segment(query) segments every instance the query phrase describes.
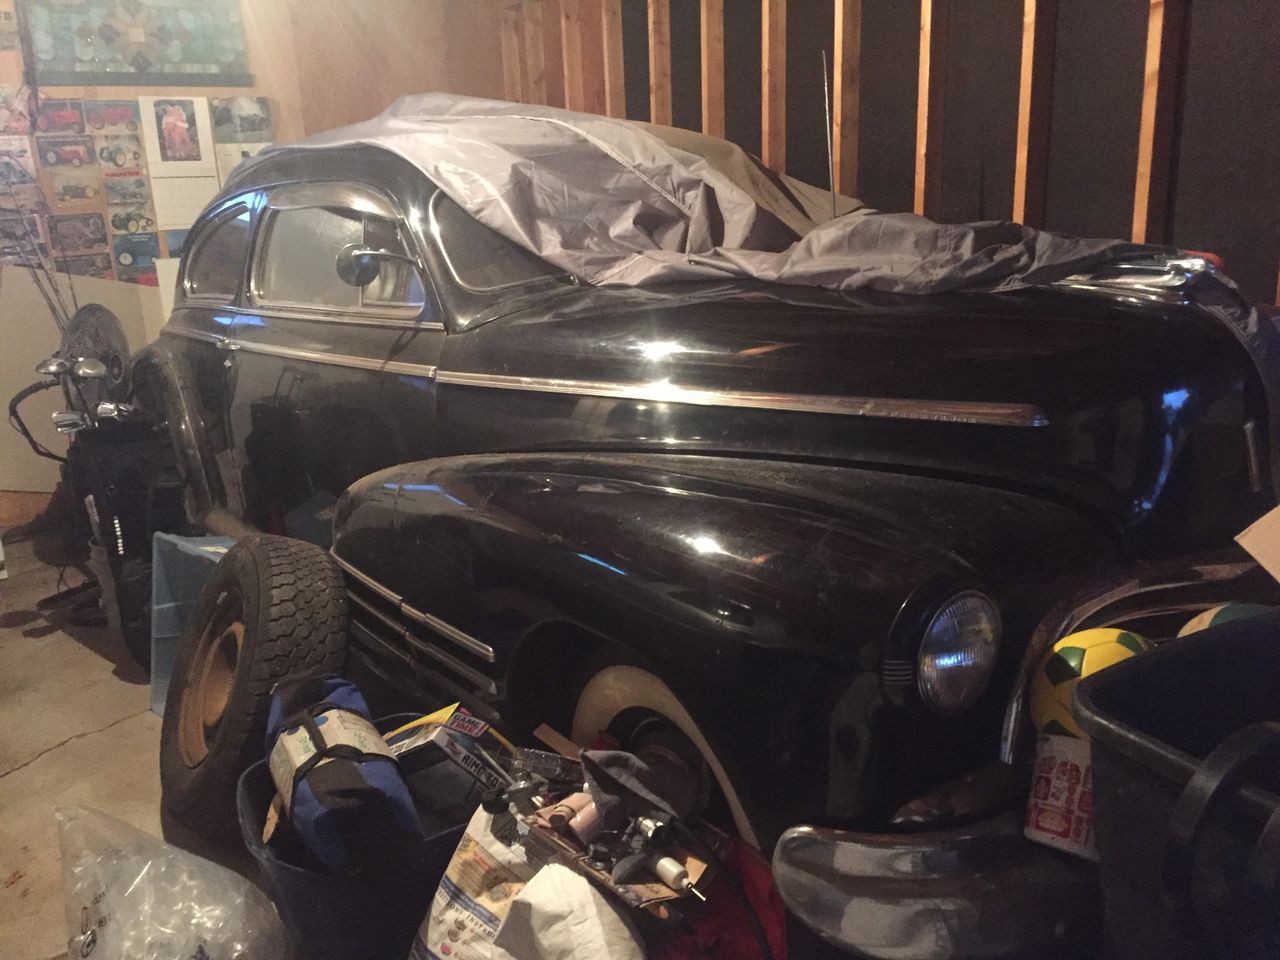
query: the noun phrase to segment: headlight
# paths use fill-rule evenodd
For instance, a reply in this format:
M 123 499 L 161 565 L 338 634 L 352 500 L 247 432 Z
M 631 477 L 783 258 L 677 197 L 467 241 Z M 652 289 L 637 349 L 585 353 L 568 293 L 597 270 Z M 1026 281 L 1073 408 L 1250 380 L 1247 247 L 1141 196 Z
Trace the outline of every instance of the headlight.
M 956 714 L 974 703 L 985 689 L 995 663 L 1000 637 L 1000 621 L 998 609 L 990 598 L 978 591 L 965 591 L 953 596 L 940 607 L 927 627 L 918 657 L 917 684 L 920 695 L 928 706 L 941 714 Z

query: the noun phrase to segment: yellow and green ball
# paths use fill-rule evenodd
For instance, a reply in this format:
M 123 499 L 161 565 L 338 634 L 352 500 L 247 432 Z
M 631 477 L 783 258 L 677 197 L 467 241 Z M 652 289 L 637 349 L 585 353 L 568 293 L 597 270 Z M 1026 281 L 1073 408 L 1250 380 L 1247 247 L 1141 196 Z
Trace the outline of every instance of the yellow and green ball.
M 1272 608 L 1261 604 L 1236 602 L 1219 605 L 1204 611 L 1186 623 L 1178 632 L 1178 637 L 1183 637 L 1201 630 L 1236 620 L 1249 618 L 1270 612 Z
M 1069 635 L 1058 641 L 1041 662 L 1032 679 L 1030 694 L 1030 710 L 1032 721 L 1039 733 L 1088 739 L 1072 716 L 1071 707 L 1075 687 L 1081 679 L 1151 648 L 1148 641 L 1132 632 L 1111 628 L 1094 628 Z

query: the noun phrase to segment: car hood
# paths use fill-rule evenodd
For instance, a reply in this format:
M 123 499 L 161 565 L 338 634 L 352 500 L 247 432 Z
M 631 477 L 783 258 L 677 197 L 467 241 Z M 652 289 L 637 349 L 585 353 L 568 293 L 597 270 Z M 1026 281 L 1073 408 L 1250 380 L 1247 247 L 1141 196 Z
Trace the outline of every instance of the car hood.
M 1259 377 L 1249 354 L 1227 326 L 1184 302 L 1148 303 L 1058 290 L 910 297 L 866 292 L 845 296 L 728 284 L 653 291 L 571 290 L 448 338 L 438 371 L 446 417 L 444 450 L 452 454 L 517 449 L 643 449 L 829 461 L 927 471 L 1036 492 L 1105 514 L 1121 530 L 1158 520 L 1161 532 L 1188 528 L 1188 517 L 1161 510 L 1172 490 L 1185 488 L 1202 443 L 1218 443 L 1214 456 L 1243 473 L 1245 423 L 1250 392 Z M 1257 513 L 1251 502 L 1245 509 L 1190 526 L 1216 544 Z M 614 404 L 571 404 L 574 396 L 614 398 Z M 497 386 L 491 401 L 462 388 Z M 531 392 L 514 403 L 510 390 Z M 1244 504 L 1248 489 L 1228 501 Z
M 1046 289 L 1013 294 L 960 294 L 917 297 L 870 293 L 840 295 L 731 284 L 674 287 L 653 291 L 584 290 L 561 294 L 454 341 L 446 355 L 446 370 L 501 370 L 527 377 L 557 378 L 589 383 L 651 383 L 687 389 L 782 396 L 932 401 L 936 407 L 929 419 L 984 422 L 980 409 L 968 415 L 960 404 L 989 404 L 995 412 L 1012 409 L 1024 415 L 1011 421 L 1034 427 L 1051 414 L 1132 392 L 1134 384 L 1166 384 L 1202 364 L 1206 350 L 1231 350 L 1231 337 L 1215 324 L 1188 312 L 1121 303 Z M 959 408 L 948 416 L 947 403 Z

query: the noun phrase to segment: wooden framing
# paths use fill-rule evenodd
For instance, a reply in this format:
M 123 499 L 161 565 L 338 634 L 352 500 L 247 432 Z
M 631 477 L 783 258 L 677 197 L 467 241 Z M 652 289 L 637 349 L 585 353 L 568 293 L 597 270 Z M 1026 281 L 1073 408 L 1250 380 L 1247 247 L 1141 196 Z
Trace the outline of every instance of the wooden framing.
M 544 36 L 543 3 L 539 0 L 524 0 L 522 8 L 523 22 L 523 38 L 525 72 L 522 87 L 525 98 L 529 103 L 543 104 L 548 102 L 546 54 Z
M 725 133 L 724 44 L 724 0 L 701 0 L 700 13 L 701 111 L 703 133 L 723 137 Z
M 650 104 L 650 119 L 652 123 L 668 125 L 672 123 L 671 55 L 670 44 L 670 15 L 669 0 L 648 0 L 649 82 Z
M 525 54 L 521 34 L 522 16 L 523 12 L 521 0 L 504 0 L 500 10 L 500 39 L 502 59 L 504 96 L 510 101 L 525 102 L 524 81 L 525 71 L 524 58 Z
M 560 0 L 526 0 L 543 6 L 543 34 L 546 83 L 546 104 L 554 106 L 565 107 L 564 58 L 563 54 L 562 23 Z
M 603 30 L 603 9 L 602 0 L 579 0 L 581 39 L 580 45 L 581 59 L 582 109 L 587 112 L 603 115 L 606 111 L 605 68 Z
M 917 97 L 917 138 L 915 172 L 914 211 L 925 216 L 937 215 L 942 202 L 942 166 L 940 162 L 929 162 L 941 155 L 946 57 L 945 30 L 933 26 L 945 24 L 950 0 L 921 0 L 919 70 Z
M 786 150 L 786 0 L 761 0 L 762 50 L 762 102 L 761 127 L 762 159 L 765 165 L 778 172 L 785 172 Z
M 1047 165 L 1058 0 L 1023 0 L 1024 6 L 1012 217 L 1013 221 L 1037 228 L 1044 226 Z
M 561 32 L 565 106 L 571 110 L 582 110 L 584 102 L 583 88 L 582 43 L 580 0 L 559 0 L 561 16 Z
M 626 118 L 625 78 L 623 54 L 623 36 L 621 6 L 622 0 L 602 0 L 601 21 L 603 52 L 605 113 L 610 117 Z
M 860 59 L 862 16 L 862 0 L 835 0 L 834 19 L 834 50 L 832 104 L 834 181 L 837 191 L 849 196 L 857 196 L 860 93 Z
M 1149 0 L 1148 23 L 1132 227 L 1132 239 L 1136 242 L 1163 242 L 1167 239 L 1169 208 L 1174 166 L 1185 42 L 1186 0 Z

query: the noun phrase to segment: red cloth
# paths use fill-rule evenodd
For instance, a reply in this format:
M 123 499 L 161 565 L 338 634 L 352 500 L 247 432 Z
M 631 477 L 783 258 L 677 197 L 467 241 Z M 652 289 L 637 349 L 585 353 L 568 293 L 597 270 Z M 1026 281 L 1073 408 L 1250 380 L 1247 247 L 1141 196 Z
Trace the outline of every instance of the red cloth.
M 707 904 L 695 907 L 689 901 L 688 917 L 692 931 L 650 952 L 650 960 L 763 960 L 754 928 L 741 903 L 724 876 L 717 876 L 699 890 L 707 897 Z M 733 873 L 757 916 L 775 960 L 786 960 L 785 908 L 774 884 L 770 867 L 760 854 L 741 841 L 735 839 L 724 857 L 725 868 Z

